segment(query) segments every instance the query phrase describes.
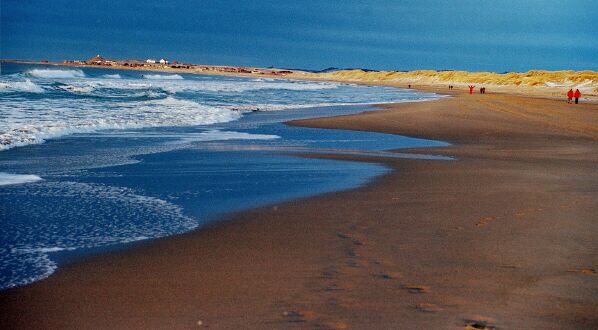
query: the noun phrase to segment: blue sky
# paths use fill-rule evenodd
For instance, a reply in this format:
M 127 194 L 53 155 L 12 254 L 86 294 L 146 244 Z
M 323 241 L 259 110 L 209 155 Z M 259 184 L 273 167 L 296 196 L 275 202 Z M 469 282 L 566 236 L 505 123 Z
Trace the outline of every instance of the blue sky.
M 320 69 L 330 67 L 358 67 L 389 70 L 446 69 L 505 71 L 526 71 L 532 69 L 585 69 L 598 70 L 598 5 L 595 0 L 546 1 L 534 0 L 483 0 L 355 1 L 296 0 L 260 1 L 131 1 L 1 0 L 1 58 L 64 60 L 69 59 L 85 59 L 99 53 L 108 58 L 166 58 L 187 62 L 211 64 Z

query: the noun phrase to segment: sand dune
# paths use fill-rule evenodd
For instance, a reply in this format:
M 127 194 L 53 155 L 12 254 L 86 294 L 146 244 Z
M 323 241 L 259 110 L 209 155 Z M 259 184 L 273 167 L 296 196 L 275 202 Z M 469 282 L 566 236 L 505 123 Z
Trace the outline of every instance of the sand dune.
M 587 94 L 598 94 L 598 72 L 592 71 L 554 71 L 534 70 L 526 72 L 514 72 L 506 73 L 484 72 L 449 71 L 420 70 L 407 72 L 391 71 L 366 71 L 358 69 L 353 70 L 344 70 L 325 73 L 308 74 L 320 79 L 361 82 L 382 82 L 404 84 L 423 84 L 427 85 L 450 84 L 461 86 L 469 84 L 482 84 L 492 86 L 517 86 L 562 88 L 578 88 Z

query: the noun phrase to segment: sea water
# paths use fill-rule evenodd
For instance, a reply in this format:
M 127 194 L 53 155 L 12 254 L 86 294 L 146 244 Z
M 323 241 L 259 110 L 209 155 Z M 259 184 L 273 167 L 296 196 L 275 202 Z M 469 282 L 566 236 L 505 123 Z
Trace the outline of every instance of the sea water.
M 294 127 L 282 124 L 285 120 L 351 113 L 366 110 L 365 104 L 431 100 L 440 96 L 400 89 L 334 83 L 132 71 L 101 69 L 3 64 L 0 79 L 0 255 L 0 288 L 8 288 L 29 283 L 49 276 L 69 254 L 85 255 L 112 249 L 131 242 L 183 233 L 216 220 L 224 214 L 322 193 L 356 187 L 389 170 L 381 165 L 305 158 L 288 155 L 307 152 L 378 153 L 402 147 L 437 146 L 444 143 L 384 134 Z

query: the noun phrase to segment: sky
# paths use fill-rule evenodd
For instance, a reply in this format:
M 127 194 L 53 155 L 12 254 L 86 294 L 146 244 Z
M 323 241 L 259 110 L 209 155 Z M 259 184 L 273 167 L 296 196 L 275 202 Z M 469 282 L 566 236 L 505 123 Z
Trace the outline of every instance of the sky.
M 224 1 L 86 0 L 0 0 L 0 58 L 60 61 L 67 59 L 86 59 L 98 54 L 110 59 L 130 59 L 163 58 L 180 62 L 222 65 L 316 69 L 332 67 L 389 70 L 411 70 L 420 69 L 486 71 L 504 72 L 537 69 L 557 70 L 566 69 L 598 71 L 598 0 L 408 0 L 333 1 L 323 0 Z

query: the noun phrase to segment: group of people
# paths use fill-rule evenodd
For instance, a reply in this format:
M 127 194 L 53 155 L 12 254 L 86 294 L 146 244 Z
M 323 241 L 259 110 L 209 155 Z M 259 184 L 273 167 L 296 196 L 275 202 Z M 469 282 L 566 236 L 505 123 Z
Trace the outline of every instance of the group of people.
M 475 87 L 475 85 L 470 85 L 468 86 L 469 88 L 469 94 L 473 94 L 473 91 Z M 486 88 L 485 87 L 481 87 L 480 90 L 480 94 L 485 94 L 486 90 Z
M 581 93 L 578 88 L 574 93 L 572 89 L 570 89 L 567 94 L 568 99 L 568 103 L 570 104 L 572 103 L 572 99 L 575 98 L 575 104 L 578 104 L 579 100 L 580 96 L 581 98 Z

